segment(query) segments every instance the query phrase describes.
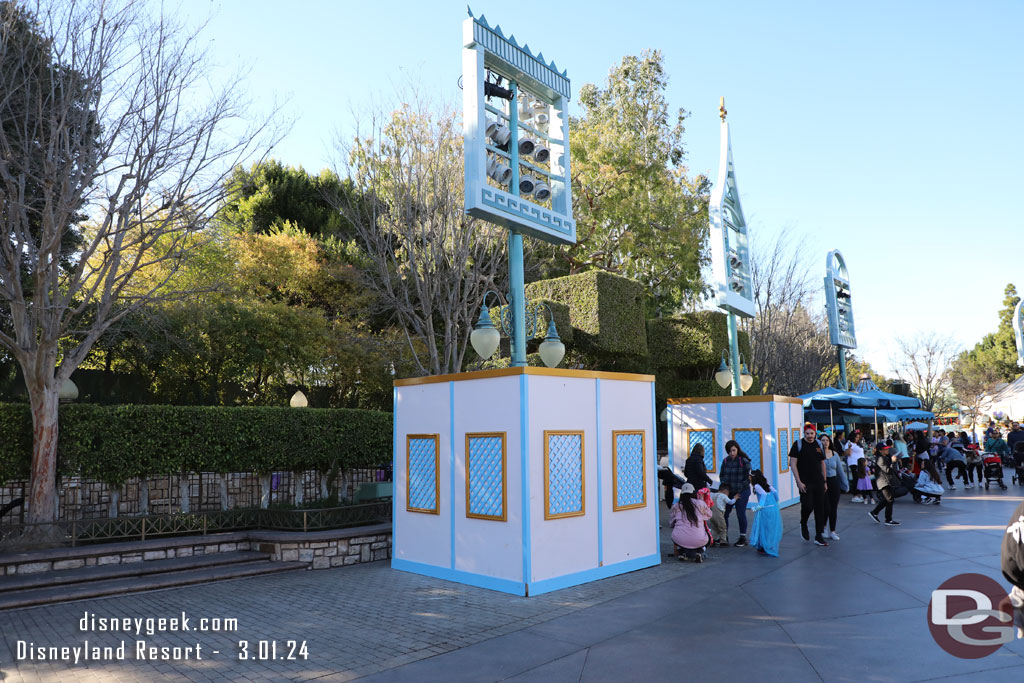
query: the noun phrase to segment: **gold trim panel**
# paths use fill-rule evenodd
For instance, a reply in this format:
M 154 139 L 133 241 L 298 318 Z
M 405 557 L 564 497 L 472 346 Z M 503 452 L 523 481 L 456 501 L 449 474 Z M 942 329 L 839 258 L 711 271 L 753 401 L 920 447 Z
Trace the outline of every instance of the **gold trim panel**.
M 585 516 L 586 500 L 586 462 L 585 439 L 584 430 L 545 430 L 543 434 L 544 444 L 544 520 L 549 520 L 579 516 Z M 581 510 L 555 514 L 550 514 L 550 476 L 549 453 L 549 436 L 580 436 L 581 460 Z
M 691 429 L 687 428 L 687 438 L 686 459 L 688 459 L 692 449 L 690 441 L 690 434 L 693 432 L 710 432 L 712 437 L 712 446 L 711 450 L 712 460 L 712 467 L 706 470 L 709 473 L 717 473 L 717 430 L 713 428 Z
M 779 395 L 760 395 L 758 396 L 741 396 L 691 397 L 689 398 L 667 399 L 667 403 L 676 405 L 687 404 L 728 403 L 746 403 L 777 402 L 797 404 L 802 405 L 802 399 Z
M 406 481 L 406 511 L 413 512 L 440 515 L 440 476 L 439 465 L 440 459 L 439 434 L 407 434 L 406 465 L 405 473 Z M 414 508 L 409 505 L 411 486 L 410 466 L 411 444 L 411 439 L 431 439 L 434 441 L 435 459 L 435 508 L 431 509 L 423 508 Z
M 467 518 L 503 522 L 507 521 L 507 509 L 508 505 L 507 494 L 507 432 L 485 432 L 481 433 L 465 433 L 465 505 Z M 470 441 L 474 438 L 500 438 L 501 444 L 502 511 L 500 516 L 488 515 L 470 512 L 470 483 L 469 479 L 470 463 Z
M 392 382 L 395 387 L 443 383 L 451 381 L 462 381 L 524 375 L 560 377 L 584 379 L 596 379 L 630 381 L 655 382 L 655 376 L 643 374 L 551 368 L 529 367 L 516 367 L 421 377 L 397 379 Z
M 779 451 L 779 474 L 784 474 L 790 472 L 789 457 L 789 451 L 793 442 L 789 438 L 790 447 L 786 449 L 786 453 L 782 453 L 781 448 L 780 448 L 783 435 L 789 434 L 789 428 L 778 428 L 778 441 L 775 449 Z M 785 467 L 783 470 L 783 463 L 785 463 Z
M 647 507 L 646 450 L 646 432 L 642 430 L 612 430 L 612 448 L 613 452 L 612 465 L 612 483 L 613 511 L 621 511 Z M 618 505 L 617 498 L 618 494 L 617 481 L 618 476 L 617 457 L 617 436 L 622 435 L 637 435 L 641 435 L 641 456 L 643 496 L 641 502 L 628 505 Z

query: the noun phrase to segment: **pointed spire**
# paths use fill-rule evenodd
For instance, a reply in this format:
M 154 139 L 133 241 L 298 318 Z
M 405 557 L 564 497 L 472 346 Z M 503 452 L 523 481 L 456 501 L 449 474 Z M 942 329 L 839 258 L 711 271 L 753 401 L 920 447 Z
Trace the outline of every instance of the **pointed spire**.
M 544 58 L 542 52 L 541 52 L 537 54 L 536 59 L 542 63 L 543 65 L 544 61 Z
M 719 111 L 720 113 L 720 117 L 723 123 L 726 121 L 727 111 L 724 104 L 724 96 L 720 98 L 720 107 Z
M 486 28 L 490 28 L 490 27 L 487 22 L 485 15 L 482 14 L 477 20 L 477 22 L 481 24 L 482 26 Z
M 467 12 L 469 17 L 473 18 L 474 15 L 473 14 L 471 9 L 469 5 L 467 3 Z
M 519 46 L 515 38 L 514 34 L 510 35 L 507 39 L 513 46 L 518 48 Z

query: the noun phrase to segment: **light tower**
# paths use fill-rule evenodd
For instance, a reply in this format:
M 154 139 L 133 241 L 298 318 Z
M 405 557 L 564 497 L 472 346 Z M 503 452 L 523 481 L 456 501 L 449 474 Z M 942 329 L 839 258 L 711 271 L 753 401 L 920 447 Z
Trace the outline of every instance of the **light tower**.
M 740 397 L 743 393 L 736 316 L 751 318 L 755 315 L 749 253 L 748 230 L 742 211 L 736 180 L 731 148 L 730 131 L 723 97 L 720 102 L 721 132 L 721 146 L 718 178 L 710 199 L 711 256 L 717 304 L 728 315 L 728 332 L 732 395 Z
M 832 250 L 827 254 L 825 282 L 826 306 L 831 344 L 837 347 L 837 356 L 839 371 L 839 388 L 845 391 L 848 387 L 846 371 L 846 349 L 853 349 L 857 347 L 852 309 L 849 273 L 844 259 L 838 250 Z

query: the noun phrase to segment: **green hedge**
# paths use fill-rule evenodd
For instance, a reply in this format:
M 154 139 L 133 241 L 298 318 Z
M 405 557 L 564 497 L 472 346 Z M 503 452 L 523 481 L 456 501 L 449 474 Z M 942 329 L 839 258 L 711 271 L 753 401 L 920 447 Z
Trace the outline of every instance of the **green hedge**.
M 133 477 L 186 471 L 225 472 L 248 471 L 265 472 L 310 469 L 328 469 L 336 459 L 346 468 L 370 466 L 391 461 L 392 421 L 391 413 L 344 409 L 295 409 L 280 407 L 232 407 L 143 405 L 103 406 L 76 404 L 61 406 L 58 441 L 58 467 L 62 476 L 77 475 L 118 485 Z M 31 417 L 26 405 L 0 403 L 0 482 L 29 476 L 32 432 Z
M 720 361 L 722 351 L 728 349 L 727 315 L 723 313 L 712 311 L 700 311 L 671 318 L 653 319 L 647 321 L 647 344 L 650 351 L 650 363 L 653 368 L 679 368 L 694 379 L 698 376 L 706 376 L 708 369 L 713 373 Z M 748 334 L 739 332 L 739 351 L 747 360 L 751 356 Z
M 647 354 L 647 343 L 645 331 L 645 290 L 640 283 L 602 271 L 590 271 L 580 274 L 535 282 L 526 286 L 527 298 L 552 300 L 568 305 L 576 343 L 584 351 L 591 349 L 604 353 L 643 356 Z

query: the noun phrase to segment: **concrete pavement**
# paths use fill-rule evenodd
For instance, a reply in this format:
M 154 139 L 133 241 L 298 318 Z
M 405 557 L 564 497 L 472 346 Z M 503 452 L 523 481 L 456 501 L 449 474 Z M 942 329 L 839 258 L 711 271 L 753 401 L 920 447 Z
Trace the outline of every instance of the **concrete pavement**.
M 730 680 L 751 675 L 796 681 L 1009 681 L 1024 677 L 1024 640 L 1011 643 L 989 657 L 967 661 L 944 653 L 931 638 L 925 618 L 930 592 L 956 573 L 977 572 L 999 579 L 999 545 L 1005 523 L 1024 493 L 1024 488 L 1011 486 L 1009 491 L 950 491 L 941 506 L 919 506 L 905 496 L 895 506 L 900 528 L 874 525 L 865 506 L 843 500 L 839 520 L 841 540 L 824 549 L 804 542 L 797 531 L 797 509 L 783 511 L 785 530 L 780 559 L 762 557 L 748 548 L 715 550 L 704 565 L 666 560 L 661 566 L 537 597 L 520 598 L 390 570 L 385 563 L 247 579 L 0 613 L 0 681 L 216 680 L 527 681 Z M 126 660 L 78 662 L 15 661 L 19 640 L 37 647 L 126 644 Z M 86 611 L 98 617 L 160 618 L 187 615 L 190 629 L 148 633 L 143 620 L 141 634 L 78 628 Z M 140 639 L 149 647 L 202 647 L 202 659 L 161 661 L 135 658 Z M 238 630 L 198 631 L 201 618 L 238 619 Z

